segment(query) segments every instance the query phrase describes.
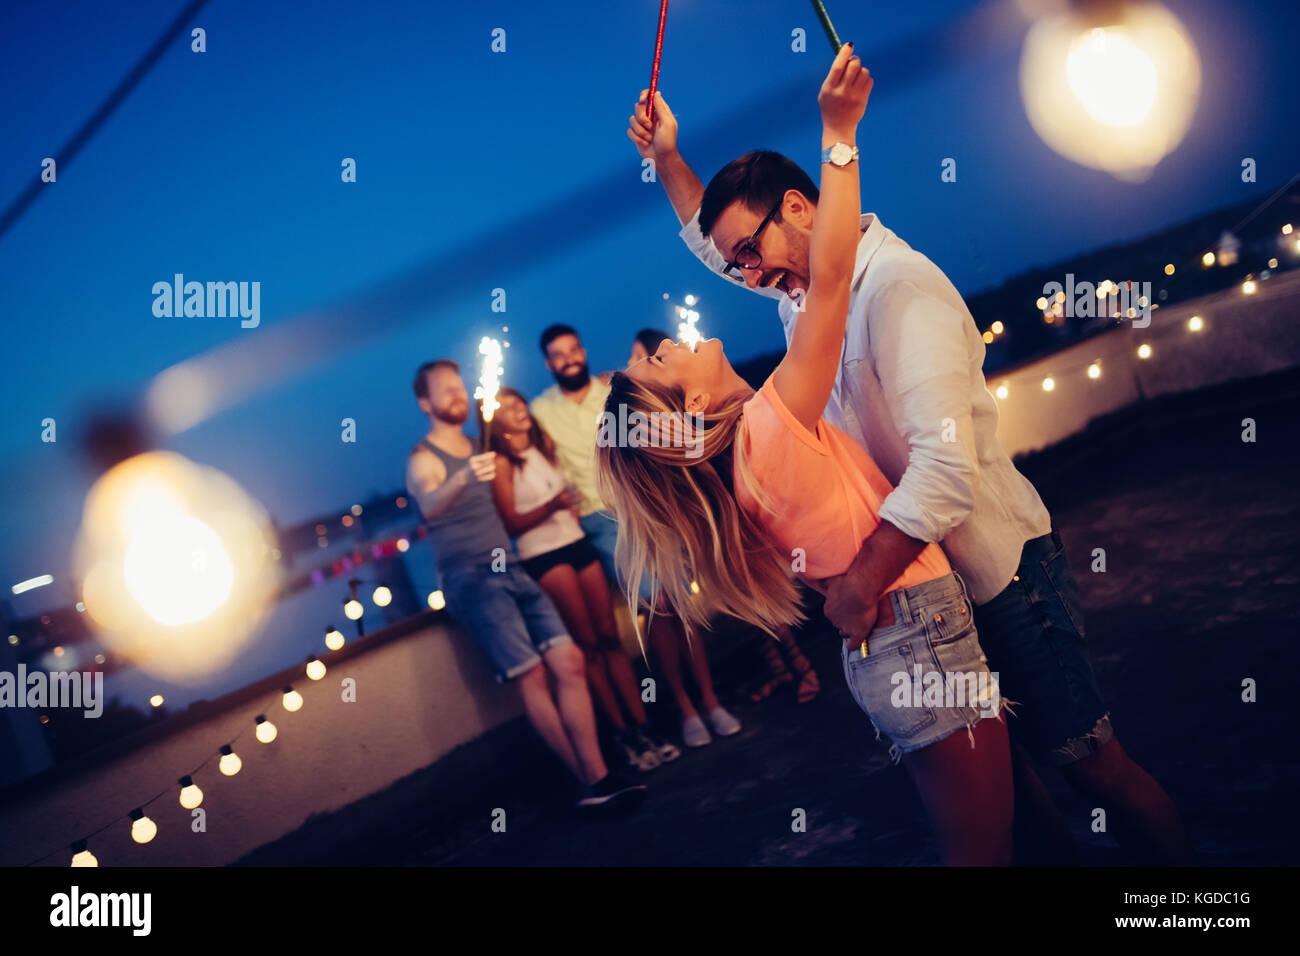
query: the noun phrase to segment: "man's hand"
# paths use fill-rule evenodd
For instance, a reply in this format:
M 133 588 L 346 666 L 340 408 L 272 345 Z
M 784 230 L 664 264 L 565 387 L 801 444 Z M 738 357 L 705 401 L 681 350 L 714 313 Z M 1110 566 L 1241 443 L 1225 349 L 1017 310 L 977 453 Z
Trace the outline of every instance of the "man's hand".
M 655 95 L 654 125 L 652 130 L 648 117 L 647 100 L 649 89 L 644 89 L 641 93 L 629 122 L 628 136 L 633 142 L 642 157 L 658 161 L 676 152 L 678 125 L 674 115 L 658 90 Z
M 855 647 L 864 642 L 875 625 L 878 612 L 878 605 L 881 595 L 850 568 L 846 573 L 817 582 L 818 589 L 826 596 L 824 614 L 844 637 L 845 642 Z
M 474 479 L 481 482 L 489 482 L 494 479 L 496 472 L 496 454 L 492 452 L 487 452 L 482 454 L 470 456 L 469 460 L 469 469 L 472 473 Z
M 874 81 L 857 56 L 852 54 L 852 44 L 845 43 L 836 56 L 818 95 L 818 101 L 825 128 L 842 135 L 852 135 L 863 116 Z M 674 144 L 676 130 L 674 122 Z

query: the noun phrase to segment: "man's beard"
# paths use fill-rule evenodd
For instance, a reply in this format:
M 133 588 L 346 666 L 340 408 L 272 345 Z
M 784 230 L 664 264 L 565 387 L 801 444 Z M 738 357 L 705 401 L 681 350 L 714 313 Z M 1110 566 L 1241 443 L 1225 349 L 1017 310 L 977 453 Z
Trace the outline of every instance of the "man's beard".
M 586 363 L 582 363 L 579 371 L 568 375 L 557 372 L 553 373 L 556 380 L 562 390 L 571 392 L 580 390 L 586 387 L 590 381 L 590 373 Z
M 455 403 L 434 410 L 434 418 L 452 425 L 462 425 L 467 421 L 469 408 L 467 403 Z

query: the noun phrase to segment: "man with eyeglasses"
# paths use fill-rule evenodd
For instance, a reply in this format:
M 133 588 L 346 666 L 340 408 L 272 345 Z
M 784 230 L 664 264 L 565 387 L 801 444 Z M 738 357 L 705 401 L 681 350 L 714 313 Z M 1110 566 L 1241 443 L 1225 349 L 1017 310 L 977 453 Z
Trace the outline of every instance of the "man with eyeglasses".
M 1016 765 L 1017 816 L 1033 830 L 1032 843 L 1059 859 L 1071 853 L 1069 830 L 1025 754 L 1061 769 L 1068 782 L 1096 806 L 1108 807 L 1120 842 L 1151 860 L 1175 864 L 1187 860 L 1185 836 L 1173 803 L 1157 783 L 1120 747 L 1089 661 L 1077 591 L 1061 541 L 1034 486 L 1017 471 L 996 437 L 997 409 L 983 376 L 984 343 L 960 295 L 939 267 L 888 230 L 874 214 L 864 214 L 853 278 L 842 362 L 825 416 L 861 443 L 895 488 L 878 509 L 881 520 L 844 576 L 825 581 L 827 617 L 855 646 L 870 634 L 879 597 L 929 542 L 939 542 L 970 588 L 981 645 L 1008 701 L 1018 702 L 1010 727 L 1020 749 Z M 653 128 L 647 117 L 645 89 L 630 116 L 627 134 L 643 158 L 649 158 L 682 226 L 679 236 L 714 273 L 779 302 L 778 311 L 789 343 L 809 281 L 809 246 L 819 192 L 810 177 L 789 158 L 763 149 L 750 152 L 723 166 L 706 187 L 677 151 L 677 121 L 661 93 L 656 93 Z M 844 166 L 859 158 L 855 143 L 836 143 L 822 150 L 822 161 Z

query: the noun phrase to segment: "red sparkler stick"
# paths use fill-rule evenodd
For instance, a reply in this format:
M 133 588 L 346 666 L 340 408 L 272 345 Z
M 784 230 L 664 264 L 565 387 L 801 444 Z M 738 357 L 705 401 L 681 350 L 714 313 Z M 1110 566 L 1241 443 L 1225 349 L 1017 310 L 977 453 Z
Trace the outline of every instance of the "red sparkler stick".
M 657 34 L 648 99 L 648 118 L 652 128 L 654 121 L 654 103 L 660 66 L 668 0 L 661 0 Z

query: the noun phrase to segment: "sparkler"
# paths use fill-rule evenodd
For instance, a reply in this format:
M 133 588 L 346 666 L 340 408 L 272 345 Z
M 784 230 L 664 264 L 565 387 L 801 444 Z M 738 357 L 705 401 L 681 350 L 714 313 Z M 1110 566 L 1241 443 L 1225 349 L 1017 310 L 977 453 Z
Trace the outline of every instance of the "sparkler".
M 819 0 L 810 0 L 817 16 L 835 54 L 839 52 L 841 44 L 823 3 Z
M 682 320 L 678 326 L 678 341 L 688 345 L 692 351 L 696 351 L 698 344 L 704 337 L 696 325 L 700 316 L 697 311 L 683 307 L 678 307 L 679 316 Z
M 654 103 L 660 66 L 667 7 L 668 0 L 661 0 L 656 42 L 652 68 L 652 72 L 647 103 L 647 115 L 652 128 L 654 120 Z
M 489 449 L 491 422 L 495 411 L 499 406 L 497 399 L 500 382 L 500 378 L 503 373 L 501 344 L 499 340 L 484 336 L 479 345 L 479 353 L 484 356 L 479 381 L 474 398 L 482 402 L 482 415 L 483 427 L 481 452 L 486 453 Z

